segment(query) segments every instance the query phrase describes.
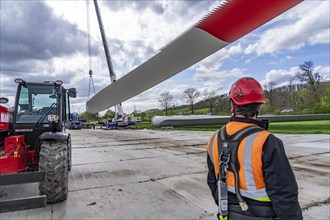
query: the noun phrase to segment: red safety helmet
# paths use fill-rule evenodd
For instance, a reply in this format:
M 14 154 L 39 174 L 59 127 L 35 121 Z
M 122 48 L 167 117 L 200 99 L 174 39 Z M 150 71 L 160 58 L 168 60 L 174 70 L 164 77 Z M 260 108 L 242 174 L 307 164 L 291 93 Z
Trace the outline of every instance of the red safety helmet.
M 243 77 L 238 80 L 233 84 L 229 93 L 229 96 L 232 101 L 237 105 L 245 105 L 249 104 L 256 103 L 264 104 L 265 102 L 264 94 L 261 86 L 258 81 L 257 81 L 253 78 L 247 77 Z

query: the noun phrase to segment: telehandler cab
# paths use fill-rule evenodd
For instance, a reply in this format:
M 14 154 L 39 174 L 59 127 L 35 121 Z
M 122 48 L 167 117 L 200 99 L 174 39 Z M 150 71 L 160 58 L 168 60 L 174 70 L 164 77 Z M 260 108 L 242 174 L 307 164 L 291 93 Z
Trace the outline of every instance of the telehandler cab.
M 7 199 L 8 193 L 4 191 L 2 186 L 0 189 L 0 212 L 6 212 L 41 207 L 46 206 L 46 201 L 50 203 L 62 201 L 67 198 L 68 190 L 68 172 L 71 168 L 71 138 L 69 133 L 66 133 L 65 126 L 69 123 L 70 107 L 70 98 L 76 98 L 76 88 L 65 89 L 62 85 L 63 81 L 45 81 L 44 83 L 28 82 L 21 79 L 16 79 L 17 89 L 14 110 L 1 106 L 0 129 L 0 186 L 34 182 L 39 182 L 39 188 L 41 196 L 35 196 L 27 198 Z M 1 98 L 1 103 L 5 103 L 7 99 Z

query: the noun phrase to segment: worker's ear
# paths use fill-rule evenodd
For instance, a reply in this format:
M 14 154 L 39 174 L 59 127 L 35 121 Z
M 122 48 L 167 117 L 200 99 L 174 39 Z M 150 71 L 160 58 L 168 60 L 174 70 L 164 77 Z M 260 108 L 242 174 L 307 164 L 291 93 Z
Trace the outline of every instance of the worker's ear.
M 236 105 L 231 101 L 231 112 L 234 116 L 235 112 L 235 109 Z

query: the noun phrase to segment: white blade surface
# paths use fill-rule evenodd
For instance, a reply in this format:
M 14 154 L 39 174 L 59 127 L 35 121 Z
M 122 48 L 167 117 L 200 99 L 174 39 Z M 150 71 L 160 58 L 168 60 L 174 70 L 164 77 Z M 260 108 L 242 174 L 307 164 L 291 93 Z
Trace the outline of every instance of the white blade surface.
M 153 57 L 112 84 L 106 87 L 90 99 L 87 102 L 87 111 L 91 113 L 97 113 L 122 102 L 130 98 L 135 96 L 169 78 L 206 57 L 224 47 L 229 43 L 220 40 L 200 29 L 196 28 L 192 28 L 167 46 L 161 51 Z

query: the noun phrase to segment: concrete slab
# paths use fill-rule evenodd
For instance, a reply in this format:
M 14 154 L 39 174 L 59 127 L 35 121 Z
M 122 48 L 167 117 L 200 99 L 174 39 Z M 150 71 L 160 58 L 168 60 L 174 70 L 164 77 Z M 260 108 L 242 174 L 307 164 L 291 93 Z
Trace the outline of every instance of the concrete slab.
M 155 219 L 199 219 L 205 215 L 205 211 L 199 207 L 191 203 L 186 199 L 175 192 L 154 181 L 146 182 L 90 189 L 77 191 L 70 193 L 70 197 L 65 201 L 61 203 L 54 204 L 52 218 L 55 219 Z
M 183 131 L 123 130 L 69 130 L 72 135 L 73 161 L 72 169 L 69 175 L 69 194 L 67 200 L 56 204 L 50 204 L 45 208 L 0 214 L 0 219 L 159 219 L 214 219 L 214 214 L 217 210 L 206 182 L 207 170 L 205 145 L 211 132 Z M 329 209 L 330 205 L 330 173 L 330 135 L 288 135 L 278 134 L 283 141 L 292 167 L 295 173 L 299 187 L 299 199 L 305 219 L 330 219 Z M 23 184 L 27 186 L 0 188 L 12 193 L 10 196 L 39 195 L 37 184 Z
M 1 220 L 10 219 L 50 219 L 51 217 L 51 208 L 50 206 L 46 206 L 46 207 L 34 209 L 18 211 L 6 213 L 2 213 L 0 214 L 0 218 Z M 0 190 L 4 190 L 8 195 L 2 198 L 5 199 L 20 198 L 24 197 L 37 196 L 39 195 L 38 183 L 31 183 L 29 184 L 12 185 L 4 187 L 3 188 L 2 186 Z
M 158 158 L 140 159 L 142 160 L 128 161 L 131 166 L 134 166 L 149 176 L 153 179 L 161 179 L 176 176 L 180 176 L 186 174 L 191 174 L 196 173 L 205 172 L 205 167 L 200 167 L 198 163 L 194 163 L 194 162 L 186 158 L 172 155 L 167 157 Z
M 305 210 L 304 211 L 304 219 L 308 219 L 323 220 L 329 220 L 330 218 L 329 219 L 330 214 L 330 210 L 329 205 L 325 204 L 326 205 L 316 206 L 315 206 L 309 209 Z
M 75 149 L 73 146 L 72 154 L 75 155 L 72 159 L 72 163 L 75 165 L 88 164 L 100 163 L 105 162 L 118 161 L 119 159 L 111 154 L 110 152 L 101 148 L 91 147 L 87 147 Z
M 78 191 L 84 189 L 90 189 L 115 185 L 147 181 L 151 178 L 140 171 L 140 170 L 126 162 L 120 161 L 116 162 L 100 163 L 74 166 L 73 167 L 70 173 L 69 186 L 70 191 Z
M 181 176 L 171 177 L 164 179 L 159 180 L 159 182 L 177 193 L 183 197 L 188 199 L 189 201 L 207 211 L 207 213 L 213 214 L 217 207 L 213 200 L 210 200 L 211 192 L 205 194 L 205 192 L 209 191 L 208 185 L 204 183 L 206 178 L 205 173 L 201 173 L 199 174 L 183 175 Z

